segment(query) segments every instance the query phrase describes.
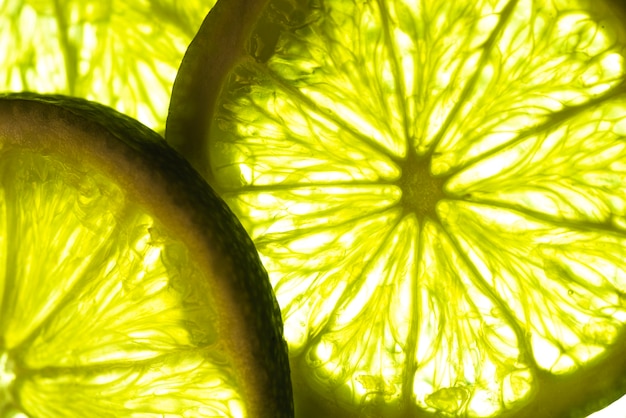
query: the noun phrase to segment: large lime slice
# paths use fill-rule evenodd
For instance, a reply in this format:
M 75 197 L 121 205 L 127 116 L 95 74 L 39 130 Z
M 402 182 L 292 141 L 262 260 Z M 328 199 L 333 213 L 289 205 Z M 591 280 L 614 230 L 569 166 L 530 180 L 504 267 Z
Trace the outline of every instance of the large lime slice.
M 451 1 L 271 0 L 264 2 L 234 0 L 217 3 L 187 53 L 176 81 L 166 137 L 189 157 L 240 217 L 260 252 L 281 305 L 297 383 L 296 398 L 302 416 L 383 416 L 544 417 L 581 416 L 624 394 L 626 370 L 624 325 L 626 318 L 626 92 L 624 54 L 626 40 L 617 3 L 565 0 L 471 0 Z
M 0 97 L 0 417 L 194 417 L 269 418 L 293 416 L 288 364 L 280 314 L 268 280 L 253 245 L 236 218 L 206 184 L 156 133 L 108 108 L 77 99 L 22 95 Z

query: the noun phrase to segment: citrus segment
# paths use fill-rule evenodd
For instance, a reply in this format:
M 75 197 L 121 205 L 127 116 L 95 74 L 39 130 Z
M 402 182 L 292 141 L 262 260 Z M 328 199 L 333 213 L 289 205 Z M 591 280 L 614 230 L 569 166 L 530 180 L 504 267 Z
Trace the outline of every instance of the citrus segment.
M 457 239 L 457 243 L 487 283 L 506 304 L 507 314 L 525 324 L 528 339 L 533 348 L 535 360 L 541 368 L 557 374 L 575 370 L 603 352 L 616 338 L 626 319 L 626 308 L 624 297 L 624 257 L 626 242 L 619 233 L 610 234 L 605 231 L 576 229 L 547 224 L 527 216 L 480 205 L 458 204 L 453 208 L 458 220 L 447 226 Z M 532 308 L 540 305 L 541 310 Z
M 218 2 L 221 16 L 246 15 L 245 23 L 229 37 L 219 68 L 210 64 L 227 24 L 210 14 L 186 54 L 174 90 L 166 137 L 189 157 L 237 214 L 257 245 L 281 305 L 302 416 L 551 416 L 580 415 L 599 408 L 625 392 L 624 361 L 612 362 L 624 346 L 623 261 L 626 245 L 624 239 L 623 108 L 626 101 L 624 53 L 626 38 L 613 3 L 578 1 L 350 1 L 320 0 L 316 1 L 270 1 L 254 21 L 248 11 L 263 2 Z
M 107 104 L 159 131 L 163 130 L 171 88 L 185 49 L 214 1 L 187 1 L 183 3 L 169 0 L 136 1 L 118 0 L 63 0 L 59 1 L 1 0 L 0 5 L 0 91 L 31 91 L 70 94 Z
M 109 365 L 92 368 L 75 367 L 70 370 L 37 372 L 35 376 L 15 381 L 20 388 L 17 397 L 21 412 L 27 412 L 28 416 L 134 416 L 159 417 L 166 416 L 187 417 L 241 417 L 250 416 L 239 392 L 241 390 L 233 378 L 232 371 L 226 370 L 222 361 L 209 360 L 204 353 L 187 355 L 184 359 L 163 359 L 138 365 Z
M 624 118 L 626 104 L 623 99 L 604 103 L 593 103 L 568 115 L 566 123 L 555 123 L 553 127 L 521 137 L 473 165 L 451 179 L 446 188 L 453 195 L 525 211 L 547 220 L 587 223 L 596 227 L 624 230 L 626 225 L 623 215 L 626 207 L 625 147 L 622 140 L 626 132 L 626 122 Z M 611 92 L 626 92 L 622 85 Z
M 445 230 L 431 222 L 423 228 L 421 255 L 417 285 L 416 317 L 418 334 L 416 344 L 415 374 L 412 388 L 418 404 L 424 407 L 430 407 L 450 413 L 459 414 L 466 408 L 470 416 L 497 414 L 504 408 L 508 409 L 526 398 L 534 384 L 529 356 L 520 327 L 514 323 L 502 300 L 493 297 L 493 290 L 486 286 L 481 275 L 467 257 L 465 248 L 459 248 Z M 507 387 L 505 382 L 517 380 L 518 386 Z
M 280 316 L 268 280 L 251 241 L 228 209 L 194 171 L 152 131 L 110 109 L 88 102 L 64 97 L 42 97 L 24 94 L 0 98 L 0 217 L 2 254 L 0 318 L 1 383 L 3 391 L 0 401 L 2 413 L 29 416 L 163 416 L 292 417 L 289 374 Z

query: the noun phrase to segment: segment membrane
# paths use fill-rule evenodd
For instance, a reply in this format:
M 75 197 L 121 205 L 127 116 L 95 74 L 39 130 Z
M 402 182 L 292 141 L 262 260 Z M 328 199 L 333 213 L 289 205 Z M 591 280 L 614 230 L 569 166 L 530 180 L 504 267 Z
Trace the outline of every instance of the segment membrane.
M 523 139 L 480 161 L 461 172 L 448 183 L 447 188 L 450 193 L 475 201 L 516 208 L 555 220 L 567 220 L 577 222 L 609 225 L 620 230 L 626 230 L 626 146 L 623 139 L 626 134 L 626 103 L 622 100 L 614 100 L 593 107 L 570 117 L 553 128 Z

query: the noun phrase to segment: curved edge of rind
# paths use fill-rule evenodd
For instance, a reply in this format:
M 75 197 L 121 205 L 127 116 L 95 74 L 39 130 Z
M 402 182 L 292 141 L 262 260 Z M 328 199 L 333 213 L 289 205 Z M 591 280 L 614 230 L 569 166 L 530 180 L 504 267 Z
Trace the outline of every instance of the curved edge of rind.
M 218 0 L 206 17 L 184 56 L 173 86 L 166 126 L 165 139 L 177 150 L 211 183 L 211 174 L 206 165 L 207 151 L 207 138 L 216 104 L 226 77 L 237 62 L 245 56 L 246 44 L 257 19 L 268 0 Z
M 184 241 L 197 256 L 202 268 L 223 279 L 211 283 L 222 298 L 216 301 L 218 314 L 225 318 L 241 315 L 239 319 L 221 321 L 219 329 L 225 338 L 242 388 L 255 388 L 242 395 L 250 407 L 249 418 L 293 418 L 293 401 L 288 358 L 280 310 L 267 275 L 253 243 L 233 213 L 195 170 L 156 133 L 133 119 L 105 106 L 84 100 L 57 95 L 42 96 L 30 93 L 0 95 L 0 136 L 12 136 L 14 143 L 63 155 L 76 160 L 90 160 L 115 178 L 142 204 L 153 209 L 157 218 Z M 64 140 L 72 131 L 76 134 L 85 133 L 96 141 L 89 144 Z M 260 362 L 266 375 L 250 374 L 245 365 Z M 44 141 L 39 134 L 43 128 L 49 130 Z

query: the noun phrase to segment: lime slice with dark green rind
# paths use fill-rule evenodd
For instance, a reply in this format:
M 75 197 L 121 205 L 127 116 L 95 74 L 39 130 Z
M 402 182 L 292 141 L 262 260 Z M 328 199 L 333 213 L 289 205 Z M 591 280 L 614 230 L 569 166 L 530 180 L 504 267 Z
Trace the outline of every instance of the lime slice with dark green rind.
M 0 98 L 1 179 L 2 270 L 0 338 L 4 411 L 37 416 L 99 415 L 140 413 L 146 416 L 168 414 L 208 416 L 293 417 L 289 369 L 279 309 L 254 246 L 234 215 L 194 170 L 155 133 L 139 123 L 104 106 L 69 97 L 14 94 Z
M 253 25 L 247 18 L 221 55 L 229 58 L 210 65 L 225 25 L 209 16 L 183 62 L 173 94 L 172 109 L 187 107 L 185 112 L 169 114 L 167 138 L 189 157 L 236 213 L 253 238 L 271 277 L 285 320 L 300 413 L 312 416 L 362 414 L 377 416 L 581 416 L 624 394 L 623 363 L 615 360 L 623 345 L 624 301 L 623 161 L 624 51 L 626 37 L 617 17 L 624 13 L 615 2 L 554 1 L 537 4 L 523 0 L 492 2 L 412 2 L 270 1 Z M 224 16 L 240 16 L 252 9 L 252 2 L 218 3 Z M 306 393 L 312 386 L 321 396 Z

